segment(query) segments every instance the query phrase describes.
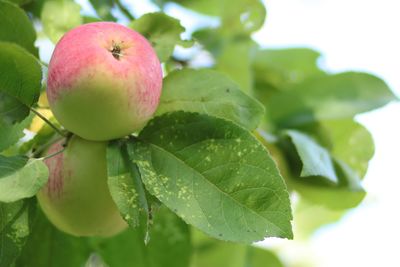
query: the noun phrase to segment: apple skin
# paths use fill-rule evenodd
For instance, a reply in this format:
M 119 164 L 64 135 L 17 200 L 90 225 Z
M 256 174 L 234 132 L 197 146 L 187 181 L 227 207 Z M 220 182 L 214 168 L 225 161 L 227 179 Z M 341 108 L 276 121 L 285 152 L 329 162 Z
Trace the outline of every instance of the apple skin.
M 111 236 L 120 232 L 125 229 L 127 225 L 121 216 L 110 194 L 107 183 L 106 154 L 106 142 L 98 142 L 88 141 L 74 135 L 69 141 L 66 149 L 61 153 L 47 159 L 45 161 L 50 173 L 48 182 L 37 195 L 39 203 L 49 220 L 59 229 L 69 234 L 76 236 Z M 62 141 L 51 146 L 46 155 L 50 155 L 63 149 Z
M 48 72 L 47 93 L 50 107 L 56 119 L 68 130 L 88 140 L 97 141 L 104 141 L 122 137 L 140 130 L 152 116 L 158 106 L 162 85 L 162 72 L 160 63 L 155 52 L 147 40 L 138 33 L 122 25 L 111 22 L 96 22 L 83 25 L 73 29 L 64 35 L 56 46 L 49 64 Z

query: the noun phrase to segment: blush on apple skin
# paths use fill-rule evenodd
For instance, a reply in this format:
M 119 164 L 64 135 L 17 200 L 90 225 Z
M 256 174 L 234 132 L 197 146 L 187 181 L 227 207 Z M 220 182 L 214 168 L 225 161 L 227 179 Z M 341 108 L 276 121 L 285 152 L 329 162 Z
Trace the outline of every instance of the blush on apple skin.
M 83 25 L 76 28 L 65 34 L 56 46 L 49 65 L 47 87 L 47 92 L 50 106 L 57 120 L 68 130 L 88 140 L 100 141 L 109 140 L 125 136 L 141 129 L 152 116 L 158 106 L 162 85 L 162 72 L 160 63 L 155 52 L 147 40 L 138 33 L 120 24 L 109 22 L 97 22 Z
M 63 153 L 58 154 L 45 160 L 45 162 L 49 169 L 49 178 L 48 182 L 37 195 L 40 206 L 50 221 L 60 230 L 75 236 L 111 236 L 120 232 L 125 229 L 127 225 L 120 215 L 119 211 L 110 194 L 107 182 L 106 147 L 107 142 L 99 142 L 87 141 L 74 135 L 70 140 L 66 149 Z M 55 153 L 62 149 L 62 141 L 55 144 L 47 151 L 47 155 Z

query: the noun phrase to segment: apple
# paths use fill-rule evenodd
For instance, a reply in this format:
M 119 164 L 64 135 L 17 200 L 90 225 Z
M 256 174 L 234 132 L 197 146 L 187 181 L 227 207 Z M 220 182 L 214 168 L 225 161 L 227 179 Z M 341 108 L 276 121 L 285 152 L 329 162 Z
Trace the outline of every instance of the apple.
M 141 129 L 152 116 L 158 106 L 162 84 L 162 72 L 160 63 L 155 52 L 147 40 L 138 33 L 120 24 L 109 22 L 96 22 L 82 25 L 73 29 L 65 34 L 56 46 L 49 64 L 47 86 L 47 93 L 50 107 L 56 119 L 68 130 L 88 140 L 101 141 L 123 137 Z
M 37 195 L 39 203 L 47 217 L 56 227 L 65 232 L 75 236 L 111 236 L 120 232 L 125 229 L 127 225 L 121 216 L 109 192 L 107 181 L 106 154 L 106 142 L 97 142 L 85 140 L 77 136 L 73 136 L 69 141 L 65 150 L 61 153 L 46 159 L 45 162 L 49 169 L 49 178 L 48 182 Z M 51 146 L 47 152 L 47 156 L 62 150 L 64 140 Z

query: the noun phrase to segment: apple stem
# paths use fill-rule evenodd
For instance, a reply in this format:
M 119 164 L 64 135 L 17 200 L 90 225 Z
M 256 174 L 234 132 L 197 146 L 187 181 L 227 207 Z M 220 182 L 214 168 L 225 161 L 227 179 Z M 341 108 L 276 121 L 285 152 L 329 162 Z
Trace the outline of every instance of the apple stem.
M 61 149 L 61 150 L 51 154 L 44 157 L 38 158 L 41 160 L 45 160 L 55 156 L 59 154 L 64 152 L 66 148 L 67 147 L 63 147 L 63 149 Z
M 118 7 L 123 14 L 130 20 L 135 20 L 134 16 L 130 13 L 128 9 L 126 9 L 126 7 L 121 4 L 120 0 L 115 0 L 115 2 Z
M 45 122 L 53 129 L 59 134 L 64 137 L 66 137 L 66 134 L 57 127 L 44 116 L 36 110 L 34 108 L 30 107 L 30 109 L 31 111 Z

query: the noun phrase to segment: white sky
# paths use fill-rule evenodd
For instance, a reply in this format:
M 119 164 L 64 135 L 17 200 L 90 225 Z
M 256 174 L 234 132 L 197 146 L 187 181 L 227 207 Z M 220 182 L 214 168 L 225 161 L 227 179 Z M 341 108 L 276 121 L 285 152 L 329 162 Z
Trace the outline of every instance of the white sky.
M 267 47 L 305 46 L 316 49 L 324 55 L 321 65 L 331 71 L 357 70 L 370 72 L 386 80 L 395 92 L 400 96 L 400 40 L 399 36 L 400 20 L 400 1 L 396 0 L 265 0 L 268 12 L 267 24 L 254 36 L 257 41 Z M 320 231 L 311 239 L 309 244 L 293 241 L 270 239 L 263 242 L 266 246 L 279 248 L 289 266 L 312 266 L 308 263 L 301 265 L 313 257 L 315 266 L 329 267 L 388 266 L 400 266 L 400 260 L 397 243 L 400 238 L 400 218 L 399 213 L 400 197 L 399 191 L 400 185 L 400 157 L 396 156 L 400 148 L 400 104 L 392 104 L 380 110 L 357 117 L 373 134 L 376 145 L 376 152 L 364 183 L 369 194 L 361 206 L 351 212 L 337 224 L 327 227 Z M 200 20 L 191 14 L 184 14 L 174 6 L 167 8 L 168 14 L 177 15 L 182 19 L 182 24 L 188 28 L 204 23 L 204 17 Z M 146 1 L 132 0 L 123 1 L 138 15 L 156 10 L 155 6 Z M 87 0 L 79 0 L 86 12 L 91 12 Z M 207 21 L 208 24 L 215 25 L 216 21 Z

